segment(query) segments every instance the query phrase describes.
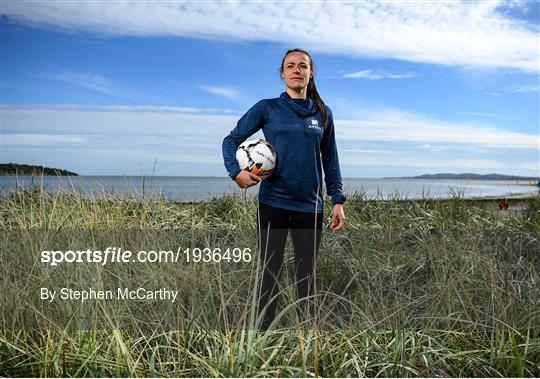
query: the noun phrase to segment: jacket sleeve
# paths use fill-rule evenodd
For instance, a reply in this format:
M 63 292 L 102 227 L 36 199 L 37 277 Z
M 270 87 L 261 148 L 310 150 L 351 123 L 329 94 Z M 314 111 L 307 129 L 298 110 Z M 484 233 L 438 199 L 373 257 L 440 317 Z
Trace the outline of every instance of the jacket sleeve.
M 333 204 L 343 204 L 346 200 L 342 190 L 342 180 L 336 143 L 335 138 L 335 132 L 333 118 L 330 108 L 326 107 L 329 119 L 329 123 L 325 129 L 321 143 L 321 157 L 324 170 L 324 177 L 328 196 L 330 196 Z
M 236 176 L 241 170 L 239 167 L 236 157 L 236 151 L 239 145 L 252 135 L 262 128 L 266 121 L 266 105 L 263 99 L 251 108 L 241 117 L 236 126 L 224 139 L 222 145 L 222 151 L 225 167 L 229 176 L 234 180 Z

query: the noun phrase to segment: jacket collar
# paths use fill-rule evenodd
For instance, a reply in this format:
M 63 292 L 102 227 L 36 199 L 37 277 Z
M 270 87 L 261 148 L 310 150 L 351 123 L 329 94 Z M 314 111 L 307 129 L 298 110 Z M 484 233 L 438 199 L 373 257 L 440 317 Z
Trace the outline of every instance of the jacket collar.
M 318 111 L 317 106 L 315 102 L 312 98 L 308 98 L 304 100 L 302 99 L 294 99 L 289 96 L 285 91 L 279 96 L 280 100 L 284 102 L 290 106 L 292 110 L 296 112 L 299 116 L 303 117 L 307 117 L 313 115 Z

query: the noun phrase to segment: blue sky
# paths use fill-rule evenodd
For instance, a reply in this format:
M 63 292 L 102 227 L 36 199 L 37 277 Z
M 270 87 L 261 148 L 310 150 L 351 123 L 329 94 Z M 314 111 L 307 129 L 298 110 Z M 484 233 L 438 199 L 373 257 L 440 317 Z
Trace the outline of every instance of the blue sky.
M 342 172 L 345 177 L 403 176 L 442 172 L 501 173 L 540 176 L 539 95 L 540 62 L 539 3 L 514 1 L 442 2 L 143 2 L 2 1 L 2 97 L 1 162 L 37 164 L 70 170 L 85 175 L 175 175 L 226 176 L 221 157 L 221 142 L 244 112 L 260 99 L 276 97 L 285 89 L 277 73 L 284 52 L 293 46 L 311 51 L 316 65 L 316 81 L 320 94 L 333 111 Z

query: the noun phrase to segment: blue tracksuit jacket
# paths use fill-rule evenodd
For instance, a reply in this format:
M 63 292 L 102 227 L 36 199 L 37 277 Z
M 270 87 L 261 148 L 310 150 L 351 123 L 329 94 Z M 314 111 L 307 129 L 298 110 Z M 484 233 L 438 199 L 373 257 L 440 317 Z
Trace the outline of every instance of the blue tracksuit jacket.
M 236 126 L 223 141 L 222 149 L 225 166 L 230 177 L 234 179 L 240 171 L 236 157 L 237 147 L 261 128 L 266 139 L 276 150 L 277 155 L 276 170 L 272 175 L 260 183 L 259 201 L 264 204 L 280 208 L 304 212 L 323 212 L 323 191 L 322 180 L 324 167 L 324 176 L 327 192 L 334 204 L 346 202 L 342 190 L 342 182 L 336 145 L 333 119 L 330 107 L 325 107 L 330 121 L 324 130 L 323 121 L 314 101 L 310 99 L 293 99 L 285 92 L 278 98 L 261 100 L 251 108 L 241 117 Z

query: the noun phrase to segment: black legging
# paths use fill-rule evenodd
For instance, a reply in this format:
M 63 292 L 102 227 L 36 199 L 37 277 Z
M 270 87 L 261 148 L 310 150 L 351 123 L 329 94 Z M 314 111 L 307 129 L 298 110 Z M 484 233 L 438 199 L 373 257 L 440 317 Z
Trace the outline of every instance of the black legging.
M 275 207 L 259 203 L 257 222 L 259 233 L 259 242 L 263 271 L 258 313 L 263 312 L 265 306 L 268 305 L 263 318 L 261 329 L 267 329 L 275 317 L 278 296 L 271 300 L 278 292 L 278 281 L 281 274 L 285 246 L 290 228 L 294 248 L 295 262 L 296 288 L 298 299 L 302 299 L 308 296 L 314 295 L 314 268 L 321 237 L 323 213 L 298 212 Z M 310 313 L 313 301 L 299 300 L 297 311 L 300 317 L 304 316 L 306 311 Z

